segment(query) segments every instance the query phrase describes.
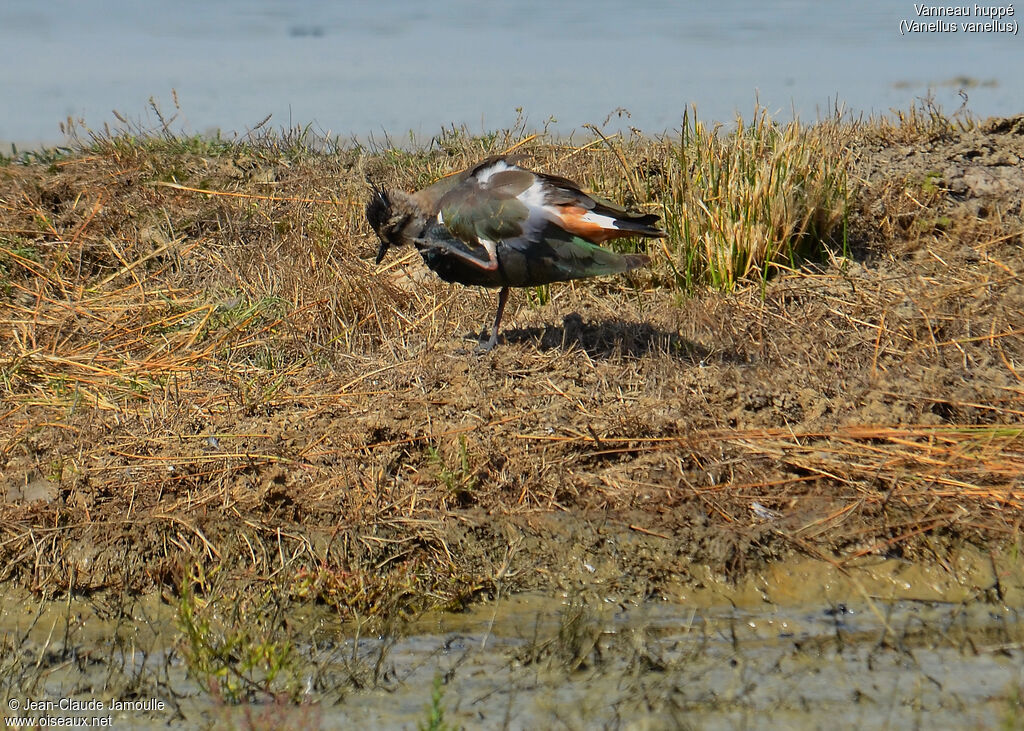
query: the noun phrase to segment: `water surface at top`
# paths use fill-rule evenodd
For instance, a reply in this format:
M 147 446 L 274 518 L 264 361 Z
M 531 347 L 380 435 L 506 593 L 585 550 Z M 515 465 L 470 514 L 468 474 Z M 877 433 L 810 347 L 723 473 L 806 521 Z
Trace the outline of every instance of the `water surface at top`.
M 409 0 L 373 3 L 267 0 L 161 3 L 7 0 L 0 9 L 0 140 L 60 142 L 59 123 L 70 115 L 96 128 L 114 120 L 112 109 L 149 127 L 158 123 L 147 102 L 153 96 L 167 117 L 175 113 L 172 88 L 182 105 L 177 128 L 190 132 L 247 130 L 271 113 L 274 127 L 312 124 L 316 131 L 345 135 L 434 135 L 442 126 L 467 124 L 473 133 L 509 126 L 522 107 L 532 128 L 557 118 L 556 130 L 566 134 L 586 123 L 602 123 L 615 109 L 626 108 L 632 117 L 613 117 L 609 129 L 632 125 L 652 133 L 676 127 L 686 106 L 696 103 L 703 117 L 728 121 L 738 111 L 748 115 L 757 99 L 779 116 L 815 119 L 839 99 L 848 109 L 870 113 L 908 106 L 931 89 L 948 113 L 959 108 L 961 87 L 969 94 L 969 110 L 980 116 L 1019 114 L 1024 96 L 1022 36 L 1004 32 L 915 32 L 901 35 L 900 20 L 934 21 L 918 15 L 913 2 L 872 0 L 856 3 L 822 3 L 811 0 L 729 0 L 714 5 L 692 1 L 641 0 L 627 4 L 608 0 L 502 3 L 449 0 L 426 4 Z

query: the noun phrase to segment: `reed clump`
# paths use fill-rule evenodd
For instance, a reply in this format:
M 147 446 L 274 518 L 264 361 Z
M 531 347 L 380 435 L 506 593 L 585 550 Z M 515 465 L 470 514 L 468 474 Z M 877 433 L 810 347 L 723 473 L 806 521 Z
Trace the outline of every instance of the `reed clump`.
M 781 268 L 793 268 L 806 258 L 820 258 L 829 245 L 843 245 L 842 228 L 849 197 L 848 172 L 849 154 L 843 143 L 842 125 L 833 119 L 808 128 L 796 121 L 781 125 L 772 120 L 765 109 L 758 109 L 749 124 L 738 116 L 734 130 L 726 132 L 719 126 L 709 127 L 694 112 L 684 117 L 678 138 L 660 140 L 665 189 L 655 191 L 664 200 L 665 222 L 670 235 L 664 251 L 674 285 L 688 292 L 706 285 L 730 291 L 743 281 L 763 281 Z

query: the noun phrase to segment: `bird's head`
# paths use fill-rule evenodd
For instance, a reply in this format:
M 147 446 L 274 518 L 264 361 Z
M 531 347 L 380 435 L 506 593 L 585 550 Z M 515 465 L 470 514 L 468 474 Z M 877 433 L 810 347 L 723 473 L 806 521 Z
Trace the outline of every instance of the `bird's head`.
M 416 225 L 422 229 L 422 223 L 418 221 L 418 209 L 408 195 L 400 191 L 389 190 L 371 184 L 371 196 L 366 208 L 366 218 L 381 241 L 376 260 L 377 265 L 382 261 L 390 247 L 408 243 L 413 235 L 411 228 Z

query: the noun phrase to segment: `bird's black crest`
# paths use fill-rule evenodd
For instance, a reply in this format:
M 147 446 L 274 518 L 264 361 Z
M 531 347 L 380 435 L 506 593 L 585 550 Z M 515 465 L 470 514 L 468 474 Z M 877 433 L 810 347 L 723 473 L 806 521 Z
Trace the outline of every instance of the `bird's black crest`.
M 394 244 L 391 237 L 393 231 L 392 210 L 392 203 L 386 190 L 371 184 L 371 197 L 366 207 L 366 215 L 368 221 L 380 240 L 380 244 L 376 258 L 376 263 L 380 265 L 390 246 Z
M 371 186 L 372 191 L 371 197 L 365 209 L 367 219 L 374 231 L 383 239 L 382 228 L 390 216 L 391 210 L 391 201 L 387 191 L 376 186 Z

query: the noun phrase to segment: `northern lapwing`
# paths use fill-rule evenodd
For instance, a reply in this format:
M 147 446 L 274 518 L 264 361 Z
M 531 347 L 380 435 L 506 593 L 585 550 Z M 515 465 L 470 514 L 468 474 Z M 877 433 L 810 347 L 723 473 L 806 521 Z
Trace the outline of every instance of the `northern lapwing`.
M 365 215 L 381 241 L 376 260 L 380 264 L 391 246 L 415 245 L 427 266 L 445 281 L 500 289 L 497 312 L 488 342 L 480 344 L 480 350 L 490 350 L 497 342 L 499 328 L 510 287 L 532 287 L 560 281 L 625 272 L 649 263 L 647 255 L 619 254 L 597 244 L 619 237 L 665 237 L 657 227 L 658 215 L 631 213 L 611 202 L 584 193 L 577 184 L 563 177 L 530 171 L 503 157 L 491 157 L 414 193 L 374 187 Z

